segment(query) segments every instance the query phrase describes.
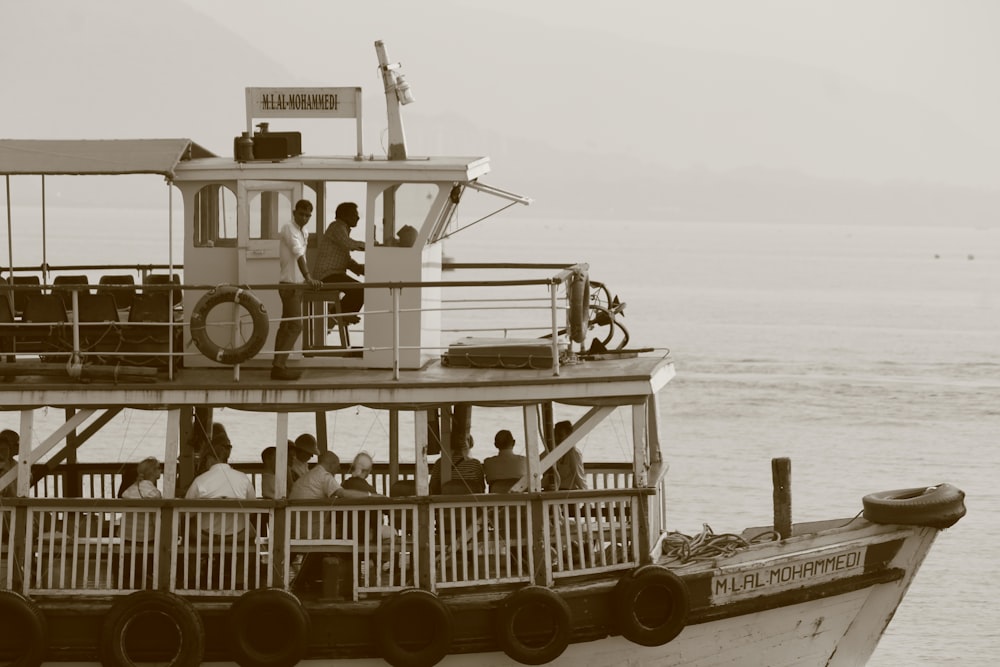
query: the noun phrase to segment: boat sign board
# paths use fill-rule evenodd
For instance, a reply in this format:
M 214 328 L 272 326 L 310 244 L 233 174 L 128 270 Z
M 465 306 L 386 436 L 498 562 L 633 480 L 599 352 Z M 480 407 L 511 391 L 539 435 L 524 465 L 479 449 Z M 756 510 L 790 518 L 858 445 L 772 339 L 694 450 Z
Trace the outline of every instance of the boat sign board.
M 362 155 L 362 87 L 247 87 L 245 91 L 246 101 L 247 133 L 252 133 L 254 118 L 355 118 L 357 125 L 357 155 Z
M 247 87 L 246 96 L 248 116 L 255 118 L 273 117 L 278 118 L 301 117 L 326 118 L 357 118 L 359 111 L 358 99 L 361 89 L 357 87 L 292 88 L 286 87 Z
M 722 604 L 773 593 L 820 584 L 847 577 L 862 574 L 865 569 L 866 546 L 856 546 L 845 549 L 842 544 L 838 547 L 801 553 L 792 558 L 776 559 L 772 562 L 742 567 L 712 577 L 710 592 L 712 604 Z

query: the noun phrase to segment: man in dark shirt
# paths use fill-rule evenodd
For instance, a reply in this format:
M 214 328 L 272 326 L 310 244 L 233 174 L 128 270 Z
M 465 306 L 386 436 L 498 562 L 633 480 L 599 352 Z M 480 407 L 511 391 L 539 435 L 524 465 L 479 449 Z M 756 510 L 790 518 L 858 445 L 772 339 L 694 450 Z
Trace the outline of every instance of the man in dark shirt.
M 347 274 L 348 270 L 358 275 L 364 275 L 364 265 L 357 262 L 349 255 L 353 251 L 365 251 L 365 242 L 350 238 L 350 231 L 359 224 L 360 216 L 356 203 L 344 202 L 337 206 L 334 219 L 326 229 L 321 240 L 315 269 L 315 273 L 325 283 L 360 283 Z M 357 314 L 364 304 L 364 289 L 359 287 L 344 289 L 341 304 L 342 313 L 355 313 L 346 317 L 350 323 L 357 323 L 360 319 Z

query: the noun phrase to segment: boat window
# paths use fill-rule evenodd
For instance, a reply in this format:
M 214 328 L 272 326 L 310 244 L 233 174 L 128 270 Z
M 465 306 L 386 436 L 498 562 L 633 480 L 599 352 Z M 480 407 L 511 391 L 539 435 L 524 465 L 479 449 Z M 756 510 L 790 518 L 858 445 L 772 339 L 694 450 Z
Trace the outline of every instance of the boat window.
M 237 234 L 236 212 L 236 196 L 229 188 L 218 184 L 205 185 L 195 196 L 194 221 L 194 247 L 235 247 Z
M 282 220 L 289 221 L 291 217 L 293 203 L 286 192 L 269 191 L 251 192 L 249 203 L 249 236 L 250 240 L 271 239 L 277 239 L 279 230 Z
M 399 230 L 408 225 L 418 230 L 423 229 L 426 219 L 439 191 L 439 186 L 435 184 L 404 183 L 388 187 L 375 200 L 374 219 L 377 225 L 380 220 L 383 227 L 375 229 L 378 242 L 388 245 L 396 245 L 395 237 Z

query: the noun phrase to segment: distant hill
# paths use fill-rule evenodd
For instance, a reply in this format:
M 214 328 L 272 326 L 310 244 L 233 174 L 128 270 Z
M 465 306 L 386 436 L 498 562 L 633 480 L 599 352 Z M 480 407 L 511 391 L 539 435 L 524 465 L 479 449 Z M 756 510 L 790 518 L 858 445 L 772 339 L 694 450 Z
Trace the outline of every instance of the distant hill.
M 465 20 L 488 22 L 492 32 L 473 57 L 455 58 L 470 47 L 462 30 L 438 30 L 412 54 L 403 53 L 419 102 L 404 109 L 411 154 L 490 154 L 494 170 L 489 182 L 536 198 L 531 216 L 699 219 L 779 219 L 987 223 L 1000 219 L 1000 154 L 995 137 L 979 137 L 906 99 L 880 93 L 824 71 L 783 63 L 665 47 L 636 41 L 594 46 L 595 35 L 553 33 L 552 27 L 504 16 L 472 4 L 464 7 Z M 230 154 L 233 136 L 244 127 L 243 90 L 246 85 L 312 85 L 268 55 L 282 43 L 257 46 L 181 2 L 136 3 L 130 0 L 12 0 L 0 25 L 0 77 L 6 94 L 0 110 L 0 136 L 23 138 L 189 137 L 220 154 Z M 365 146 L 380 154 L 384 109 L 379 91 L 369 78 L 343 82 L 367 85 Z M 417 26 L 438 20 L 417 3 L 395 3 L 394 19 Z M 89 183 L 62 183 L 63 201 L 107 201 L 107 193 L 93 193 Z M 304 150 L 323 153 L 333 140 L 315 125 L 304 126 Z M 649 70 L 641 86 L 625 74 L 641 66 Z M 336 146 L 352 146 L 338 126 Z M 369 58 L 374 70 L 374 52 L 349 54 L 352 59 Z M 337 40 L 331 41 L 330 60 L 339 61 Z

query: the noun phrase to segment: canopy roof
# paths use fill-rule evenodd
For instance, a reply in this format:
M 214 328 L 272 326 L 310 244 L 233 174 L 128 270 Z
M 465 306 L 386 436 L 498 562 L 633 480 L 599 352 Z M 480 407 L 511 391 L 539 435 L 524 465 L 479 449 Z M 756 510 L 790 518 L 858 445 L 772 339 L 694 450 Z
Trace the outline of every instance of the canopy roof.
M 215 156 L 189 139 L 83 140 L 24 140 L 0 139 L 0 175 L 88 175 L 157 174 L 172 177 L 178 162 L 195 158 Z

